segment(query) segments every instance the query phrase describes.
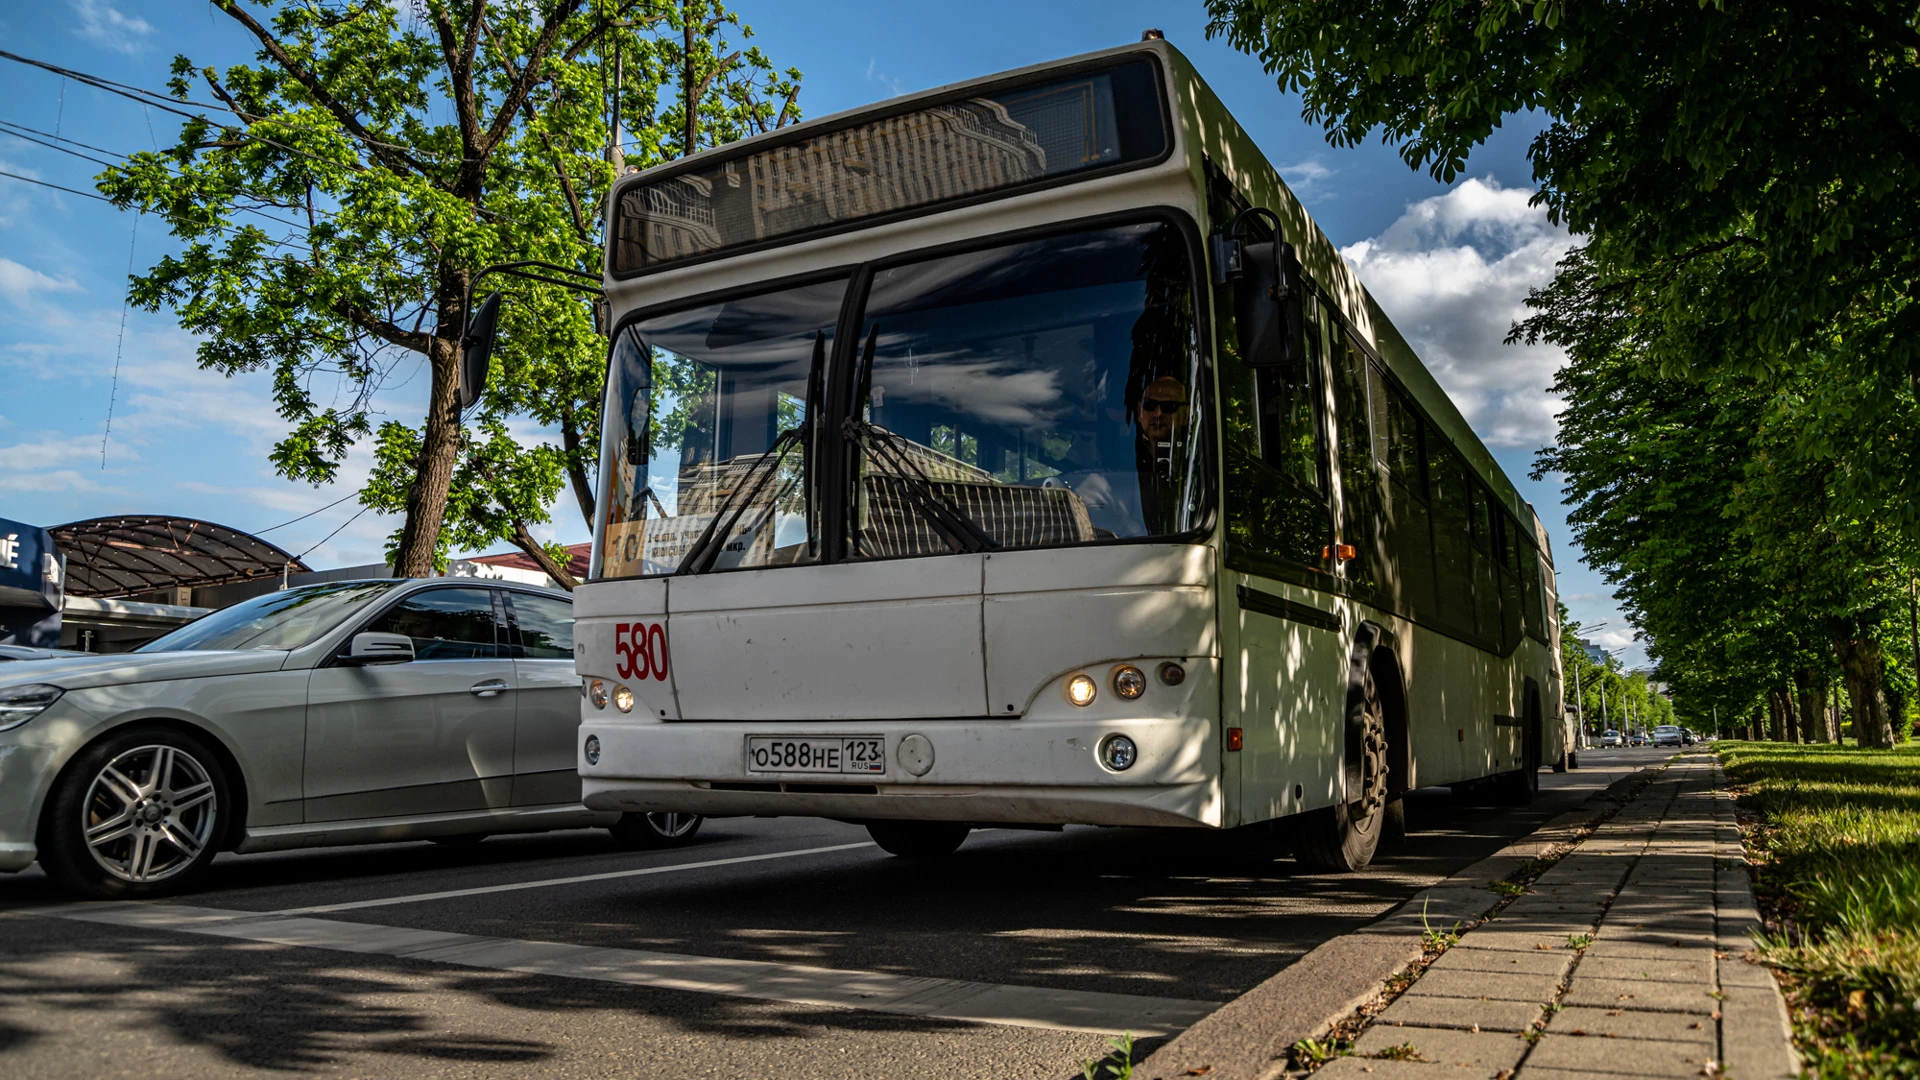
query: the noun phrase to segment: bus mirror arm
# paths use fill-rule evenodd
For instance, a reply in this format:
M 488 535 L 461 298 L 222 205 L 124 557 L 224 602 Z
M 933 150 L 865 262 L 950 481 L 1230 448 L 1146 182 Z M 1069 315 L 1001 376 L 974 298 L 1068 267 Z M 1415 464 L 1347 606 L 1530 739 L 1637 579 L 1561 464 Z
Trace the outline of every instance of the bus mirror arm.
M 1307 358 L 1303 335 L 1305 324 L 1300 268 L 1292 245 L 1281 239 L 1281 222 L 1277 215 L 1263 207 L 1250 207 L 1237 213 L 1224 231 L 1213 237 L 1213 259 L 1216 284 L 1233 286 L 1241 359 L 1247 367 L 1301 369 Z M 1256 217 L 1271 229 L 1271 239 L 1241 240 L 1242 230 Z
M 484 267 L 469 277 L 463 299 L 462 312 L 471 312 L 470 320 L 460 339 L 460 408 L 463 413 L 478 401 L 487 380 L 490 356 L 496 340 L 501 294 L 496 291 L 487 295 L 476 313 L 472 302 L 474 285 L 489 274 L 501 274 L 556 286 L 596 298 L 596 328 L 603 331 L 605 295 L 598 275 L 560 265 L 537 260 L 523 260 Z

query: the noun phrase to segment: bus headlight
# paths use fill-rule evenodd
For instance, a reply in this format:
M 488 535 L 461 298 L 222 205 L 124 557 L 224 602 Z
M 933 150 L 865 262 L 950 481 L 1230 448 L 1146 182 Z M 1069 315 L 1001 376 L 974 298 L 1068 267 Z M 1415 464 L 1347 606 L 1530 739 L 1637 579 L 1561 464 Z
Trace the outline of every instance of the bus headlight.
M 1115 772 L 1123 772 L 1130 768 L 1137 759 L 1137 748 L 1134 742 L 1126 735 L 1112 734 L 1103 739 L 1098 746 L 1098 757 L 1103 766 Z
M 596 735 L 589 735 L 585 741 L 583 750 L 586 762 L 590 765 L 597 765 L 601 755 L 601 745 Z
M 1076 706 L 1085 707 L 1093 702 L 1097 694 L 1096 682 L 1088 675 L 1081 673 L 1070 678 L 1066 686 L 1066 692 L 1069 699 Z
M 588 697 L 596 709 L 604 709 L 608 703 L 608 693 L 606 685 L 602 680 L 594 679 L 588 683 Z
M 629 713 L 633 708 L 634 698 L 630 689 L 623 685 L 617 685 L 612 694 L 612 701 L 615 707 L 622 713 Z
M 1139 668 L 1131 665 L 1123 665 L 1114 672 L 1112 681 L 1114 690 L 1121 698 L 1129 700 L 1140 698 L 1146 687 L 1146 677 Z

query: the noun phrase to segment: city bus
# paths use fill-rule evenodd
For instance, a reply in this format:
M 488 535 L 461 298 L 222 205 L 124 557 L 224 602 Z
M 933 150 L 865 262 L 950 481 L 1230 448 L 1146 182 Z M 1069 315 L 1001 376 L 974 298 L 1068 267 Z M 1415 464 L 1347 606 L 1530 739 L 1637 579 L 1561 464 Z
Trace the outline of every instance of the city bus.
M 611 333 L 591 574 L 575 593 L 583 799 L 591 809 L 693 815 L 819 816 L 863 824 L 885 851 L 920 858 L 951 854 L 975 826 L 1146 826 L 1228 831 L 1252 850 L 1342 872 L 1361 868 L 1402 824 L 1402 794 L 1437 784 L 1530 800 L 1541 765 L 1567 766 L 1574 743 L 1562 708 L 1551 554 L 1541 522 L 1272 166 L 1179 51 L 1148 40 L 800 123 L 619 179 L 610 194 L 604 286 Z

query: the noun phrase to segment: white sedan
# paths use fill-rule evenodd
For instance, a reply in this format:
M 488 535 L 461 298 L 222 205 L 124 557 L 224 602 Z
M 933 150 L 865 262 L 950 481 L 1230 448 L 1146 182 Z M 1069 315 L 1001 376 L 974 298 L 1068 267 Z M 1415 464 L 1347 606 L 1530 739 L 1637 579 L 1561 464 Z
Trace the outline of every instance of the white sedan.
M 45 658 L 0 666 L 0 871 L 19 871 L 35 861 L 67 889 L 98 897 L 137 898 L 187 888 L 221 850 L 251 851 L 417 839 L 467 843 L 493 833 L 599 826 L 636 847 L 685 842 L 701 825 L 696 815 L 594 813 L 581 805 L 577 761 L 580 683 L 572 664 L 572 603 L 565 593 L 497 582 L 387 579 L 316 584 L 268 594 L 207 616 L 128 654 Z

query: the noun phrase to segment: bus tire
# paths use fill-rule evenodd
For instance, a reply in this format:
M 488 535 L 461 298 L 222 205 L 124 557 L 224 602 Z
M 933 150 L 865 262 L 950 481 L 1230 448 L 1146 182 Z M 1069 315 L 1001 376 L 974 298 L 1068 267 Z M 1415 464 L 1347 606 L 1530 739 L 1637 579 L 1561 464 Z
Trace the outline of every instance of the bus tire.
M 1565 773 L 1572 767 L 1570 761 L 1572 754 L 1569 752 L 1563 754 L 1556 760 L 1552 766 L 1553 773 Z
M 1397 820 L 1400 831 L 1404 833 L 1404 809 L 1401 801 L 1388 799 L 1388 751 L 1384 709 L 1370 665 L 1362 668 L 1353 692 L 1349 696 L 1349 709 L 1358 712 L 1360 781 L 1356 799 L 1302 814 L 1294 846 L 1297 861 L 1321 871 L 1344 873 L 1359 871 L 1369 864 L 1392 820 Z
M 1580 767 L 1578 755 L 1576 751 L 1569 750 L 1566 756 L 1566 762 L 1569 769 L 1577 770 Z
M 950 856 L 959 848 L 972 829 L 969 824 L 957 822 L 884 820 L 867 822 L 866 827 L 874 842 L 885 851 L 897 857 L 919 859 L 935 859 Z
M 1501 805 L 1522 806 L 1533 803 L 1538 790 L 1542 751 L 1538 707 L 1529 699 L 1522 742 L 1521 765 L 1519 769 L 1493 777 L 1495 798 Z

